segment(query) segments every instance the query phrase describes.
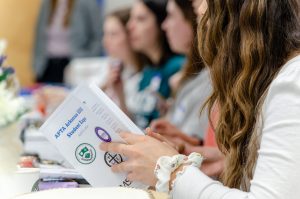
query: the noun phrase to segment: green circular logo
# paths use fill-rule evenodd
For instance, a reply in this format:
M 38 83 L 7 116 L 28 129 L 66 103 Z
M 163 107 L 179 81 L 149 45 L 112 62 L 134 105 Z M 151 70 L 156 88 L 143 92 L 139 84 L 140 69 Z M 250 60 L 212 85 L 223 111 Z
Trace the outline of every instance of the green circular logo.
M 96 158 L 96 151 L 92 145 L 86 143 L 82 143 L 84 144 L 80 144 L 76 149 L 75 154 L 76 159 L 82 164 L 91 164 Z

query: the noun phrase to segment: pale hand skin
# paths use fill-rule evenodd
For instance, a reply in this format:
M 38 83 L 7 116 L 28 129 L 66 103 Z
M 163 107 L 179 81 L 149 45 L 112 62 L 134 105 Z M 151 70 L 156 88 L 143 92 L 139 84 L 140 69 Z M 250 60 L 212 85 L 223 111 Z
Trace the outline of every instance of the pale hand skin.
M 198 144 L 199 140 L 192 137 L 186 135 L 174 126 L 164 119 L 159 119 L 151 122 L 151 128 L 156 132 L 157 132 L 177 148 L 179 152 L 187 156 L 193 152 L 201 153 L 205 158 L 200 168 L 202 172 L 211 177 L 219 177 L 222 172 L 223 172 L 225 159 L 224 156 L 217 147 L 203 147 Z
M 107 80 L 105 84 L 102 89 L 105 90 L 109 88 L 111 88 L 114 92 L 115 90 L 116 95 L 120 98 L 123 94 L 123 82 L 121 76 L 121 69 L 117 67 L 110 67 L 109 70 Z
M 156 139 L 155 134 L 154 136 L 155 138 L 152 137 L 153 132 L 148 131 L 148 135 L 144 136 L 130 133 L 121 133 L 120 136 L 129 144 L 111 143 L 103 143 L 99 146 L 101 150 L 106 151 L 117 153 L 125 156 L 129 159 L 125 162 L 112 166 L 112 171 L 117 172 L 128 173 L 127 179 L 130 181 L 138 181 L 150 186 L 155 186 L 157 180 L 154 174 L 154 172 L 157 160 L 162 156 L 173 156 L 179 153 L 170 145 L 167 142 Z
M 160 140 L 164 140 L 164 142 L 167 142 L 175 148 L 181 153 L 188 156 L 189 155 L 193 152 L 195 152 L 199 153 L 205 158 L 200 168 L 201 171 L 208 176 L 212 177 L 216 177 L 218 178 L 223 171 L 224 169 L 225 161 L 225 157 L 223 153 L 216 147 L 198 146 L 190 145 L 190 144 L 183 141 L 179 138 L 177 137 L 173 138 L 168 136 L 163 136 L 159 134 L 155 133 L 154 133 L 150 136 L 155 137 L 155 138 Z M 184 142 L 184 146 L 183 150 L 180 149 L 183 149 L 179 146 L 183 144 Z
M 154 120 L 150 125 L 151 129 L 157 133 L 158 133 L 164 136 L 165 137 L 178 145 L 187 145 L 185 144 L 195 145 L 195 146 L 200 144 L 198 139 L 192 137 L 187 135 L 184 133 L 179 129 L 168 121 L 169 120 L 163 119 L 156 119 L 158 120 Z
M 119 101 L 119 106 L 124 113 L 128 116 L 131 117 L 131 115 L 127 108 L 126 103 L 124 91 L 124 85 L 121 75 L 122 72 L 120 67 L 110 67 L 106 83 L 105 84 L 101 89 L 105 91 L 107 91 L 109 88 L 111 92 L 113 92 L 118 97 Z
M 211 177 L 219 177 L 222 172 L 223 172 L 225 163 L 225 157 L 223 153 L 216 147 L 208 147 L 196 146 L 186 145 L 185 148 L 184 154 L 188 155 L 189 154 L 193 152 L 196 152 L 202 154 L 205 159 L 204 160 L 200 168 L 201 171 L 205 174 Z

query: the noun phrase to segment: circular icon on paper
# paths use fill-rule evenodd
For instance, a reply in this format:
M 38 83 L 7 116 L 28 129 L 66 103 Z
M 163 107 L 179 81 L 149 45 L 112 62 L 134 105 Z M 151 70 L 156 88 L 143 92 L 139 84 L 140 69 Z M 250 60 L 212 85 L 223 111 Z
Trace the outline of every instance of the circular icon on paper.
M 119 163 L 123 162 L 123 159 L 121 155 L 119 154 L 112 153 L 110 152 L 106 152 L 104 155 L 104 159 L 106 164 L 110 167 L 116 164 L 121 164 Z
M 86 143 L 82 143 L 84 144 L 80 144 L 76 149 L 75 154 L 77 160 L 82 164 L 91 164 L 96 158 L 96 151 L 92 145 Z
M 111 142 L 112 140 L 110 134 L 104 129 L 100 127 L 96 127 L 95 130 L 95 132 L 98 138 L 100 138 L 102 141 L 107 142 Z

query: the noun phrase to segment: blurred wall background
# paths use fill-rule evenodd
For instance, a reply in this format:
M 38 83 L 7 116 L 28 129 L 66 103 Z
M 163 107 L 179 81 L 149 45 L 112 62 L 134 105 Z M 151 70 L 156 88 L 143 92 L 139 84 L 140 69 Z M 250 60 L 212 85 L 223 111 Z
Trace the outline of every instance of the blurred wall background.
M 33 80 L 32 76 L 31 61 L 33 42 L 36 21 L 41 0 L 0 0 L 0 38 L 5 38 L 8 42 L 8 47 L 5 53 L 8 55 L 8 59 L 6 63 L 15 67 L 18 76 L 23 86 L 27 86 L 32 84 Z
M 106 0 L 106 13 L 107 13 L 114 10 L 119 8 L 121 7 L 128 6 L 132 5 L 133 2 L 137 0 Z
M 16 70 L 22 86 L 29 86 L 33 84 L 32 65 L 32 52 L 35 30 L 35 26 L 37 18 L 39 11 L 40 4 L 42 0 L 0 0 L 0 39 L 5 38 L 8 42 L 8 47 L 6 53 L 8 56 L 7 64 L 14 66 Z M 118 8 L 126 6 L 130 6 L 135 0 L 106 0 L 106 5 L 105 12 L 107 13 Z

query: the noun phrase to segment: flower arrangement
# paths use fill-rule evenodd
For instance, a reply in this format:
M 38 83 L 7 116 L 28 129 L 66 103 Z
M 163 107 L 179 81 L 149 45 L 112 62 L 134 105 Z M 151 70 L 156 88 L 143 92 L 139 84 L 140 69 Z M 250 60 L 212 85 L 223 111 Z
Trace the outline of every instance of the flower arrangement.
M 4 128 L 18 120 L 21 115 L 24 114 L 25 110 L 24 102 L 22 98 L 18 97 L 17 98 L 18 86 L 19 88 L 16 78 L 14 74 L 14 69 L 10 67 L 3 67 L 2 64 L 5 59 L 5 57 L 4 56 L 0 56 L 0 111 L 0 131 L 1 133 L 1 128 Z
M 18 179 L 17 175 L 18 173 L 18 169 L 17 165 L 20 159 L 20 156 L 23 150 L 22 144 L 20 138 L 20 134 L 21 132 L 19 120 L 22 115 L 27 111 L 23 98 L 19 97 L 19 89 L 20 87 L 17 78 L 15 74 L 15 70 L 11 67 L 3 66 L 6 58 L 3 54 L 6 46 L 6 42 L 0 39 L 0 198 L 6 199 L 7 198 L 11 198 L 18 193 Z
M 10 173 L 15 171 L 19 157 L 22 151 L 22 144 L 19 138 L 20 130 L 18 121 L 21 116 L 26 112 L 25 103 L 22 98 L 18 96 L 19 86 L 15 73 L 14 69 L 11 67 L 7 67 L 3 66 L 6 57 L 2 55 L 3 45 L 0 41 L 0 155 L 0 175 Z

